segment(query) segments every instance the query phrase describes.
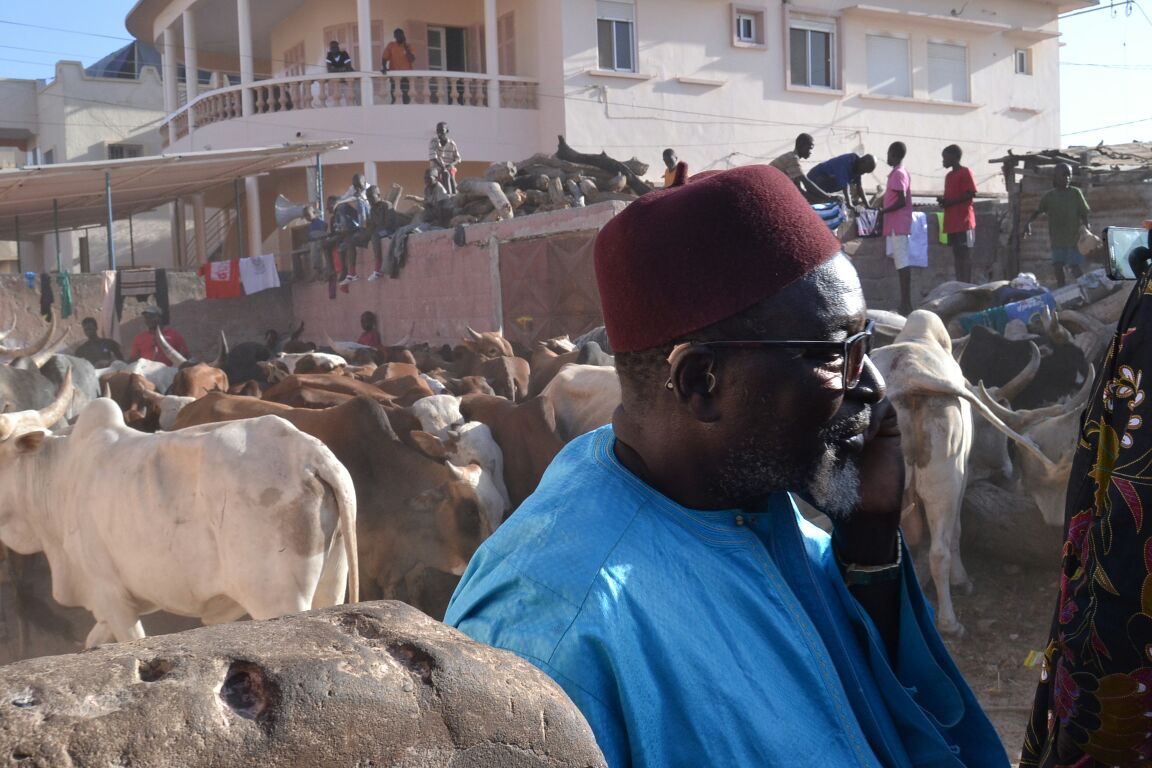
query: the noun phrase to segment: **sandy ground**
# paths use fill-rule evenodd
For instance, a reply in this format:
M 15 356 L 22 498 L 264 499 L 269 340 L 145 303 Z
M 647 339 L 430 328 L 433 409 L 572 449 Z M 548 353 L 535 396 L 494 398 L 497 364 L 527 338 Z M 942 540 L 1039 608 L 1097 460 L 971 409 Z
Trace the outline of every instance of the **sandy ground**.
M 952 594 L 956 611 L 967 632 L 961 639 L 946 641 L 955 660 L 995 726 L 1013 763 L 1018 760 L 1040 670 L 1039 665 L 1029 668 L 1024 665 L 1030 651 L 1042 651 L 1046 643 L 1058 586 L 1058 560 L 1049 568 L 1028 568 L 996 562 L 973 553 L 965 556 L 965 563 L 976 587 L 971 595 Z M 928 597 L 934 600 L 934 590 L 929 586 Z

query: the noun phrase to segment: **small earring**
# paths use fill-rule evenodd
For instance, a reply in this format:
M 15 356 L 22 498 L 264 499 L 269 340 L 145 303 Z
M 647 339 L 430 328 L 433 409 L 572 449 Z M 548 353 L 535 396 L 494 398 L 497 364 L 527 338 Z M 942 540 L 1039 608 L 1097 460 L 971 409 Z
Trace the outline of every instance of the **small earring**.
M 710 393 L 716 388 L 717 381 L 715 376 L 711 371 L 706 374 L 706 380 L 707 384 L 706 391 Z
M 674 386 L 671 378 L 669 378 L 664 385 L 666 389 L 670 391 L 674 389 Z

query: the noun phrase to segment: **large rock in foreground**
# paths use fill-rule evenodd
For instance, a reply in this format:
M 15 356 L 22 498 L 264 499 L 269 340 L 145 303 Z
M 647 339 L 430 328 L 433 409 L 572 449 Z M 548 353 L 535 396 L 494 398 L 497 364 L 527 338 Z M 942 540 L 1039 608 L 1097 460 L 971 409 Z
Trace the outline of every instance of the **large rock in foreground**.
M 512 654 L 484 646 L 398 602 L 375 602 L 344 606 L 260 622 L 241 622 L 97 648 L 84 653 L 27 660 L 0 668 L 0 762 L 25 766 L 283 766 L 512 768 L 604 766 L 588 724 L 558 686 L 538 670 Z

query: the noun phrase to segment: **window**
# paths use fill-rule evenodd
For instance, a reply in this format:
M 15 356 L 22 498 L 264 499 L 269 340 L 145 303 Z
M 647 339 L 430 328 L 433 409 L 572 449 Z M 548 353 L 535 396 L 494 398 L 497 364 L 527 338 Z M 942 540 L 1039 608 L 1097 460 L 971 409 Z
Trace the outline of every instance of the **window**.
M 794 18 L 789 21 L 790 75 L 790 83 L 795 86 L 834 89 L 838 88 L 836 65 L 836 27 L 834 22 Z
M 912 97 L 909 64 L 909 39 L 880 35 L 866 35 L 868 92 L 877 95 L 907 97 Z
M 965 45 L 930 41 L 927 48 L 928 72 L 928 98 L 935 100 L 966 103 L 970 101 L 968 81 L 967 51 Z
M 499 75 L 516 75 L 516 67 L 515 25 L 514 12 L 510 11 L 499 17 L 497 21 L 497 36 Z
M 1032 75 L 1032 53 L 1031 49 L 1017 49 L 1015 52 L 1015 71 L 1017 74 Z
M 732 5 L 733 45 L 737 47 L 764 47 L 764 11 L 760 10 Z
M 109 160 L 116 160 L 141 157 L 143 154 L 143 146 L 138 144 L 132 144 L 114 143 L 107 145 L 107 154 Z
M 630 2 L 621 2 L 617 0 L 597 0 L 597 25 L 599 64 L 600 69 L 632 72 L 636 71 L 634 52 L 635 48 L 634 35 L 634 4 Z
M 432 70 L 443 70 L 459 72 L 467 71 L 467 30 L 460 27 L 428 26 L 427 34 L 428 68 Z

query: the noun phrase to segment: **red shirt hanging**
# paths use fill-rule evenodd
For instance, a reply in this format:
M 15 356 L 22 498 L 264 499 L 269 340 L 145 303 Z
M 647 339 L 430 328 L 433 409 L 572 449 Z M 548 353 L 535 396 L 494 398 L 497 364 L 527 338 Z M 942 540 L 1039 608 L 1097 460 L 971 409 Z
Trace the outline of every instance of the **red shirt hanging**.
M 237 298 L 243 296 L 238 259 L 227 261 L 215 261 L 206 263 L 199 268 L 198 273 L 205 279 L 206 297 L 210 299 L 224 299 Z

